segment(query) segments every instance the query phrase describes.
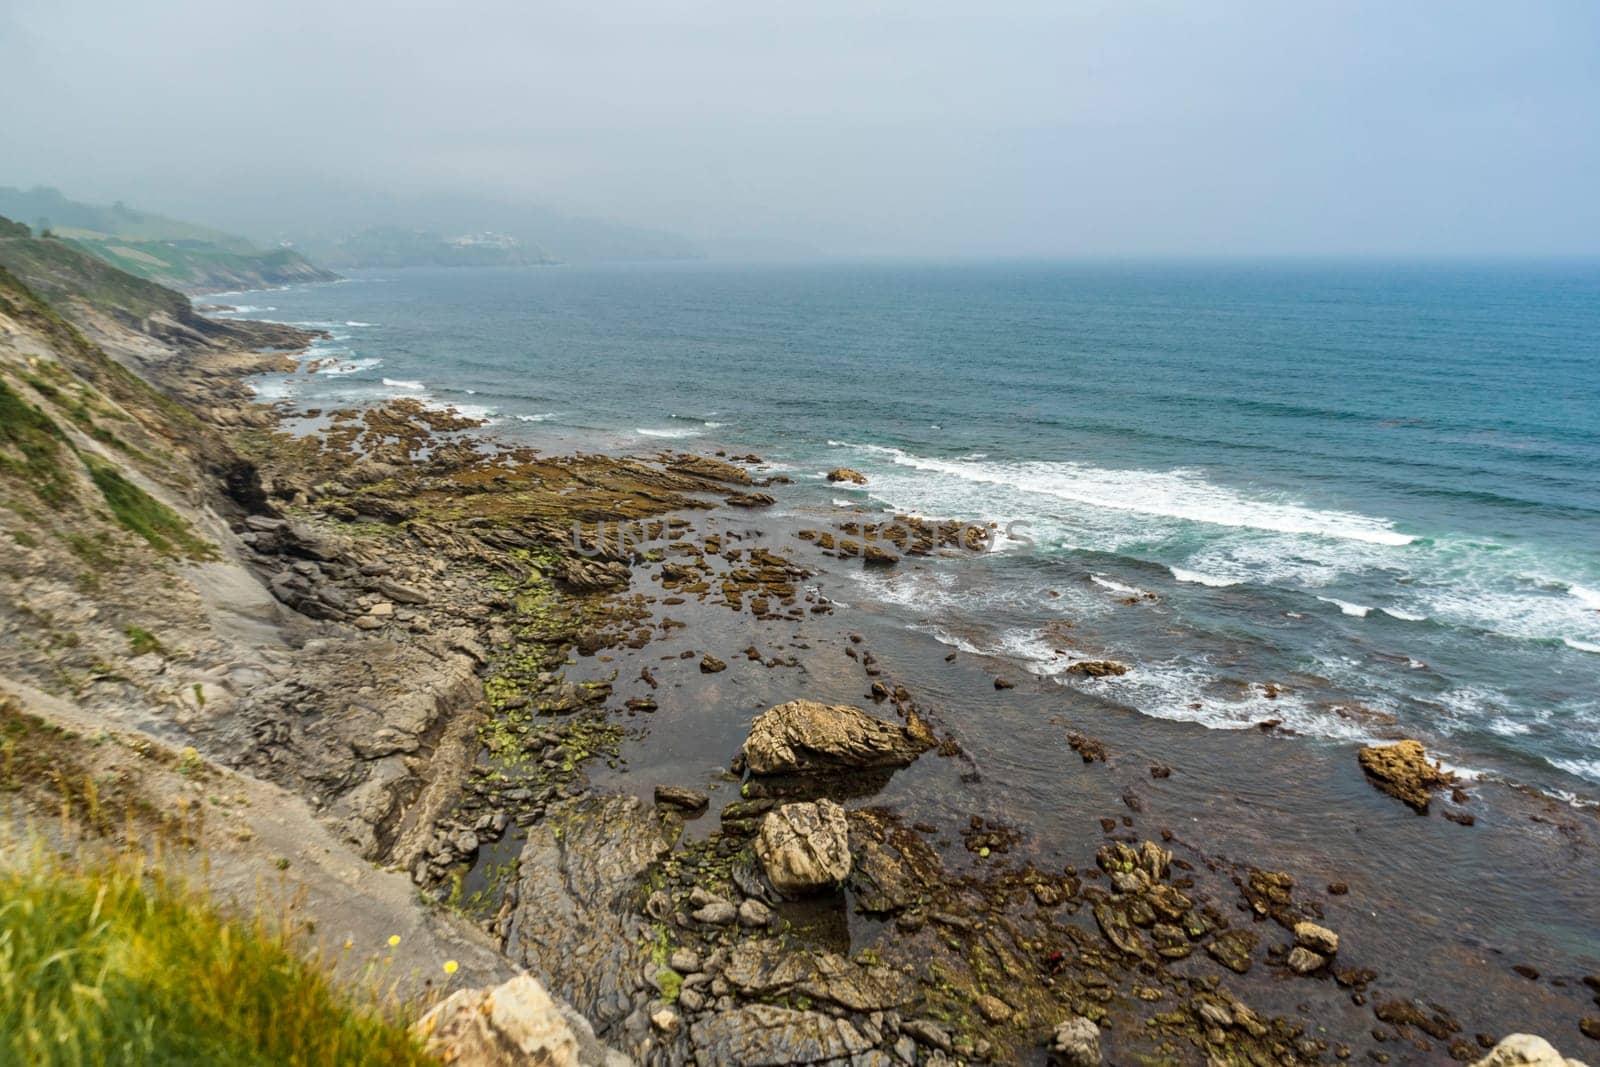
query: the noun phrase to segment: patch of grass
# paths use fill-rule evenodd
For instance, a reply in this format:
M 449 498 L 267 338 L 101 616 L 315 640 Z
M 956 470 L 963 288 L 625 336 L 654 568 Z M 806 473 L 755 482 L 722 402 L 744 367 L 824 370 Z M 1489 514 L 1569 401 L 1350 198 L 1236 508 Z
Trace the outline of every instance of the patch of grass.
M 99 569 L 109 568 L 117 561 L 106 536 L 102 534 L 93 535 L 73 533 L 65 535 L 64 540 L 70 550 L 83 562 Z
M 166 555 L 183 555 L 193 559 L 209 559 L 217 557 L 215 547 L 194 534 L 186 521 L 174 511 L 129 481 L 114 467 L 87 455 L 85 461 L 92 478 L 119 523 L 141 537 L 157 551 Z
M 174 880 L 133 860 L 110 858 L 92 865 L 49 858 L 42 852 L 0 869 L 0 1062 L 37 1065 L 104 1063 L 294 1065 L 349 1064 L 411 1065 L 431 1063 L 403 1025 L 371 1003 L 360 1003 L 334 986 L 322 968 L 299 954 L 285 923 L 260 917 L 247 921 L 231 917 Z
M 29 484 L 42 501 L 52 505 L 61 505 L 74 498 L 69 475 L 60 462 L 62 450 L 69 447 L 61 430 L 41 409 L 28 403 L 4 381 L 0 381 L 0 446 L 9 446 L 0 452 L 0 471 L 13 473 Z M 21 456 L 16 460 L 6 453 L 13 450 Z
M 149 631 L 139 626 L 129 625 L 123 630 L 129 640 L 131 655 L 136 657 L 152 652 L 165 654 L 165 648 L 157 637 Z

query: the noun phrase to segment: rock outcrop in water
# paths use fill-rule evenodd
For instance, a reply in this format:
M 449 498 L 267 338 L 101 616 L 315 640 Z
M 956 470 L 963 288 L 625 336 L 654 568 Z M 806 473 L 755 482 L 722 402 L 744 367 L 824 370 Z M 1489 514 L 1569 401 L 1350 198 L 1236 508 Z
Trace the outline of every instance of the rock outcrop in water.
M 923 752 L 934 746 L 931 738 L 918 737 L 908 728 L 876 718 L 850 705 L 827 705 L 808 700 L 797 700 L 772 707 L 755 720 L 742 750 L 747 769 L 755 775 L 817 774 L 854 769 L 905 767 Z
M 1425 749 L 1418 741 L 1407 739 L 1390 745 L 1363 747 L 1358 757 L 1362 769 L 1377 788 L 1407 804 L 1420 814 L 1427 814 L 1432 791 L 1455 782 L 1455 777 L 1435 762 L 1430 764 Z

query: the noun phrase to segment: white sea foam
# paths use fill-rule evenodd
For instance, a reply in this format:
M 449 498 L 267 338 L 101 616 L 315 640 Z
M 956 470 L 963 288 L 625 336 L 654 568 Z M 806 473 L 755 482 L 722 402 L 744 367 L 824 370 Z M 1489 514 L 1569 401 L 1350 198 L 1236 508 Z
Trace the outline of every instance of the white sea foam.
M 422 391 L 425 387 L 424 383 L 415 380 L 393 379 L 386 377 L 382 379 L 382 384 L 389 387 L 403 389 L 409 391 Z
M 1166 471 L 1100 468 L 1078 463 L 1044 462 L 987 463 L 916 456 L 897 448 L 873 445 L 843 445 L 886 457 L 894 464 L 975 483 L 1000 486 L 1031 495 L 1044 496 L 1096 508 L 1205 524 L 1357 541 L 1394 547 L 1410 544 L 1416 538 L 1395 530 L 1389 521 L 1336 510 L 1318 510 L 1299 503 L 1259 498 L 1207 481 L 1199 472 L 1182 468 Z
M 344 325 L 351 327 L 371 327 L 376 325 L 375 323 L 352 320 L 347 320 Z
M 558 412 L 547 412 L 535 414 L 518 414 L 512 417 L 520 421 L 534 423 L 538 423 L 548 421 L 557 418 L 559 414 Z
M 1371 611 L 1372 607 L 1330 597 L 1318 596 L 1317 600 L 1337 606 L 1342 613 L 1349 616 L 1360 618 L 1365 618 Z
M 722 422 L 708 420 L 703 422 L 703 426 L 714 429 L 724 427 L 726 424 Z
M 690 429 L 669 429 L 639 428 L 635 431 L 641 435 L 649 437 L 667 439 L 684 439 L 702 436 L 701 431 Z
M 1091 575 L 1090 580 L 1094 583 L 1115 593 L 1125 596 L 1148 596 L 1149 594 L 1137 587 L 1129 585 L 1101 575 Z
M 1600 592 L 1575 584 L 1568 587 L 1568 594 L 1582 603 L 1588 608 L 1600 612 Z
M 441 400 L 428 396 L 418 397 L 420 405 L 430 410 L 445 412 L 453 412 L 465 418 L 482 420 L 486 422 L 492 421 L 498 413 L 493 409 L 482 405 L 462 404 Z
M 1181 582 L 1196 584 L 1217 588 L 1229 587 L 1239 584 L 1243 579 L 1215 576 L 1170 565 L 1169 570 L 1174 578 Z
M 1577 651 L 1592 653 L 1600 653 L 1600 643 L 1588 642 L 1564 637 L 1562 640 L 1567 647 Z
M 1394 607 L 1385 606 L 1378 609 L 1383 613 L 1398 620 L 1412 622 L 1417 622 L 1426 621 L 1428 616 L 1421 614 L 1413 614 Z
M 383 361 L 378 358 L 363 358 L 352 360 L 340 360 L 324 364 L 317 369 L 318 374 L 333 376 L 342 376 L 376 368 L 381 366 Z

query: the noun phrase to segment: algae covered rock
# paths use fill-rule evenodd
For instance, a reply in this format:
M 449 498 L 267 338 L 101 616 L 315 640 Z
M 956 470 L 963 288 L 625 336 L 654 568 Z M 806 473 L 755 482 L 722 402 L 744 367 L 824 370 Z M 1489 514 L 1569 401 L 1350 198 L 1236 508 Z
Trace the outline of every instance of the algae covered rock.
M 1407 739 L 1391 745 L 1363 747 L 1358 758 L 1363 771 L 1378 789 L 1404 802 L 1420 814 L 1427 813 L 1432 791 L 1453 782 L 1456 778 L 1436 763 L 1430 763 L 1422 745 L 1415 740 Z
M 832 800 L 786 804 L 768 813 L 763 820 L 755 842 L 755 850 L 769 881 L 778 891 L 787 895 L 801 895 L 837 886 L 849 876 L 851 868 L 847 821 L 843 808 Z
M 904 726 L 875 718 L 855 706 L 827 705 L 811 700 L 796 700 L 770 708 L 755 720 L 742 750 L 746 767 L 755 775 L 808 774 L 864 768 L 892 768 L 908 765 L 932 745 L 932 740 L 915 736 Z

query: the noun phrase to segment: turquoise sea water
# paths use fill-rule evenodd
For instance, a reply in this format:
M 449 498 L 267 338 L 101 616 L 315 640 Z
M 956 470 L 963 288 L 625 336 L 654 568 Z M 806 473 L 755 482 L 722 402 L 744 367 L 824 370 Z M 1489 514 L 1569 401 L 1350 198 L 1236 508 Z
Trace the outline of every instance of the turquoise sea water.
M 1600 799 L 1600 263 L 651 266 L 385 271 L 330 285 L 216 298 L 250 317 L 319 324 L 334 335 L 313 353 L 323 370 L 262 380 L 262 395 L 323 407 L 406 394 L 491 418 L 493 431 L 554 448 L 722 447 L 760 453 L 798 482 L 783 498 L 787 509 L 890 509 L 1008 524 L 1020 535 L 984 557 L 858 577 L 856 590 L 952 645 L 1010 656 L 1031 670 L 1152 714 L 1230 729 L 1272 718 L 1305 735 L 1358 738 L 1416 734 L 1458 765 L 1587 799 Z M 1123 677 L 1083 681 L 1061 669 L 1079 655 L 1109 656 L 1135 665 Z M 869 475 L 862 489 L 827 484 L 820 473 L 844 464 Z

